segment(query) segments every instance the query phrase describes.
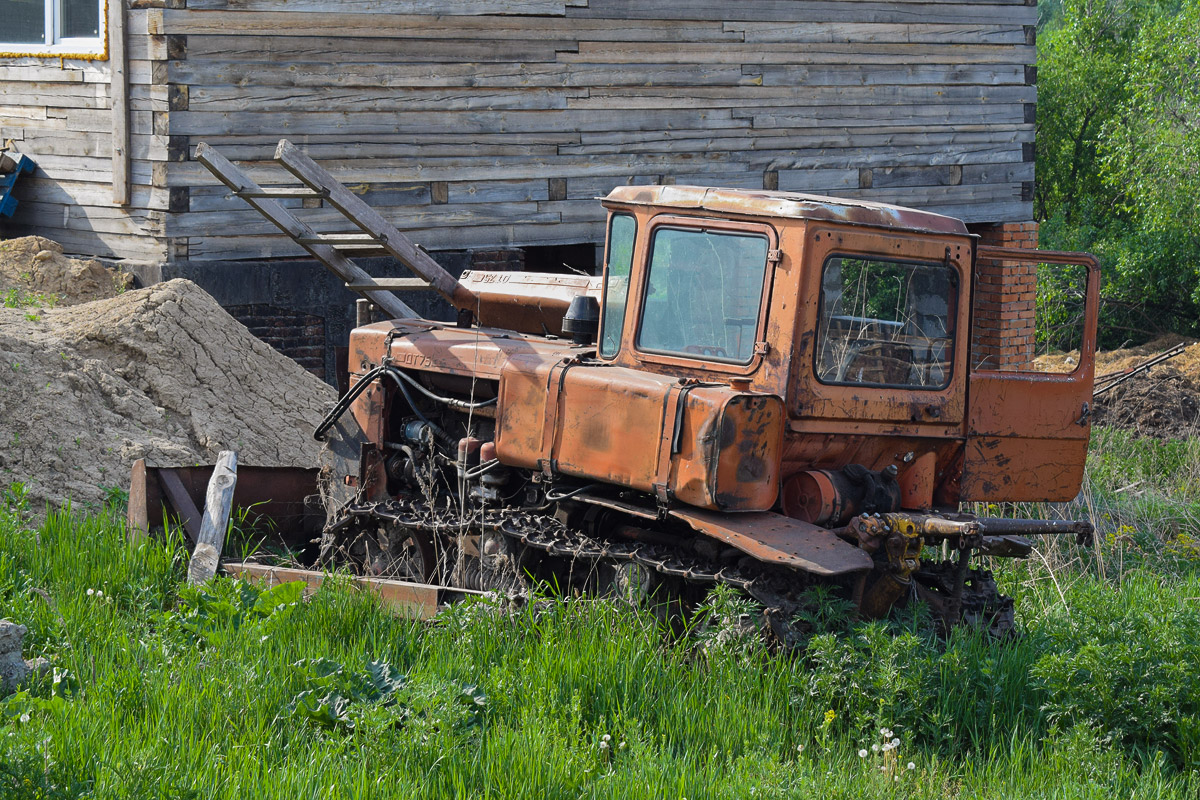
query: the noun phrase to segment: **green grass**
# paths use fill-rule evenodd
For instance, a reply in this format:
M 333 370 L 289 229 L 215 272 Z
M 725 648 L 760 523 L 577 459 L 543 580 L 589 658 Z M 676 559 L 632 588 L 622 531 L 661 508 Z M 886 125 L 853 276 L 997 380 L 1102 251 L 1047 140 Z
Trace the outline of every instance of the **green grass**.
M 182 588 L 186 554 L 178 540 L 127 546 L 119 519 L 110 512 L 80 518 L 58 515 L 31 527 L 15 490 L 0 515 L 0 615 L 31 627 L 24 656 L 47 656 L 60 673 L 0 702 L 0 798 L 652 797 L 1019 798 L 1197 797 L 1200 790 L 1200 569 L 1178 539 L 1199 491 L 1180 477 L 1198 464 L 1195 451 L 1099 434 L 1087 502 L 1110 517 L 1094 552 L 1061 543 L 1000 571 L 1002 586 L 1017 597 L 1021 637 L 997 643 L 965 631 L 939 642 L 919 609 L 888 623 L 847 623 L 812 638 L 804 651 L 786 656 L 766 652 L 754 639 L 716 640 L 700 621 L 682 635 L 663 629 L 651 613 L 592 599 L 544 604 L 506 615 L 486 601 L 455 606 L 430 626 L 398 620 L 363 595 L 333 582 L 307 602 L 222 579 L 201 593 Z M 712 599 L 714 616 L 737 612 L 740 600 L 722 593 Z M 893 752 L 874 752 L 886 727 L 902 742 Z M 1174 522 L 1155 529 L 1160 512 Z

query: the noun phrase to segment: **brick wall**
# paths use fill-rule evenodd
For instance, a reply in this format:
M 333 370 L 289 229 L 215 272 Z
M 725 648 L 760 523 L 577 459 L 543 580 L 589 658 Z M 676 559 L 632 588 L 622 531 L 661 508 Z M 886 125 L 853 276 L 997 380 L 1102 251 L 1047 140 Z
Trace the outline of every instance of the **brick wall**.
M 480 250 L 471 252 L 471 270 L 476 271 L 521 271 L 525 269 L 525 254 L 523 249 L 518 248 L 510 249 Z
M 327 380 L 325 352 L 325 321 L 322 317 L 264 304 L 230 306 L 225 308 L 231 315 L 249 329 L 251 333 L 280 352 L 294 360 L 307 370 L 323 380 Z
M 1037 265 L 980 258 L 976 265 L 972 347 L 972 363 L 974 368 L 1001 370 L 1018 370 L 1027 368 L 1034 355 L 1037 275 Z M 1038 224 L 1033 222 L 972 226 L 972 232 L 980 235 L 980 245 L 1032 249 L 1038 247 Z

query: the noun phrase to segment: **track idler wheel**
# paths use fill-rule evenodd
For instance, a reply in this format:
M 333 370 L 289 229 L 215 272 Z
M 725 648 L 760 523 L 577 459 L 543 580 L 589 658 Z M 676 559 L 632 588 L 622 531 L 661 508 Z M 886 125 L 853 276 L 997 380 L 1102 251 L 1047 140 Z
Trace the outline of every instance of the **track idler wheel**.
M 371 577 L 422 583 L 436 582 L 438 561 L 436 548 L 431 536 L 427 533 L 384 520 L 369 520 L 366 525 L 350 530 L 341 549 L 360 574 Z

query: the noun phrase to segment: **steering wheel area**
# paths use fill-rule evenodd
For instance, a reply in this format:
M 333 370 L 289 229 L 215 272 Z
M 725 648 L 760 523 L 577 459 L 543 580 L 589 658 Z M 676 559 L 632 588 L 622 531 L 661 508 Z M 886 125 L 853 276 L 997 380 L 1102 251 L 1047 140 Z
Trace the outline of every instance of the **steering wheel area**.
M 688 345 L 684 347 L 684 352 L 691 354 L 715 358 L 729 358 L 724 348 L 715 346 L 693 345 Z

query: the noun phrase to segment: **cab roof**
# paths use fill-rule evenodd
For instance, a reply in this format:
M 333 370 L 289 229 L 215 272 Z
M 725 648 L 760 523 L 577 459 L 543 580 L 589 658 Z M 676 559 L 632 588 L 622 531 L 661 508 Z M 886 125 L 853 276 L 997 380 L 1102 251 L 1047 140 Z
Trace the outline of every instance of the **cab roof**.
M 649 205 L 693 211 L 698 209 L 733 214 L 820 220 L 897 229 L 968 235 L 968 231 L 962 220 L 942 215 L 883 203 L 782 191 L 727 189 L 680 185 L 616 186 L 604 200 L 604 204 Z

